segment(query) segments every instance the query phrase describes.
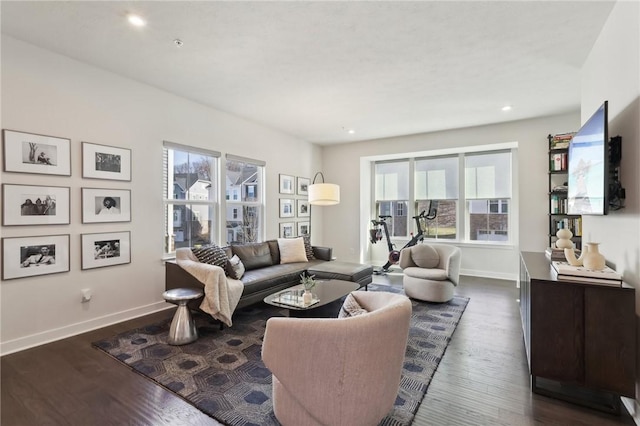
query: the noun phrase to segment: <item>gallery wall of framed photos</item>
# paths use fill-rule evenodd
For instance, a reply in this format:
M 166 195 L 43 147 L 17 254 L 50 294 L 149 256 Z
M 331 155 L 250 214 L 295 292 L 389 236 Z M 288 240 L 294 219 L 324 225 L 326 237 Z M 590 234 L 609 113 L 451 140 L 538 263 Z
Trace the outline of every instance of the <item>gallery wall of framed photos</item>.
M 283 174 L 279 174 L 279 194 L 282 196 L 279 199 L 279 216 L 280 220 L 279 227 L 279 238 L 287 238 L 307 235 L 309 233 L 310 217 L 310 206 L 308 200 L 308 188 L 310 184 L 310 179 L 305 177 L 298 177 L 291 175 Z
M 122 227 L 129 228 L 131 221 L 131 149 L 87 142 L 75 143 L 69 138 L 60 137 L 7 129 L 3 129 L 2 133 L 4 181 L 2 185 L 2 228 L 21 230 L 2 237 L 1 280 L 7 280 L 67 272 L 71 270 L 71 259 L 77 257 L 83 270 L 131 263 L 131 231 Z M 82 181 L 72 180 L 72 157 L 76 155 L 80 156 L 82 165 Z M 80 239 L 80 251 L 74 254 L 71 249 L 71 238 Z M 50 185 L 53 179 L 69 180 L 67 185 Z M 123 181 L 127 187 L 117 187 L 106 181 Z M 79 214 L 74 214 L 71 207 L 80 204 L 81 208 Z M 72 203 L 73 197 L 78 197 L 80 202 Z M 27 179 L 22 174 L 37 175 Z M 91 186 L 84 179 L 92 179 Z M 94 224 L 106 224 L 98 228 Z M 71 228 L 80 232 L 70 232 Z

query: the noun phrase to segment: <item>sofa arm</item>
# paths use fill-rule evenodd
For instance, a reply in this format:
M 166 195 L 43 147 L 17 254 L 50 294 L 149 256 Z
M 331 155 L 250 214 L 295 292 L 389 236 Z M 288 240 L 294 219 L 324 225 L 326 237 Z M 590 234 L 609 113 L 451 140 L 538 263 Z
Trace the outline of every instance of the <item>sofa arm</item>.
M 332 259 L 332 248 L 328 247 L 324 247 L 312 246 L 313 252 L 315 258 L 320 260 L 331 261 Z

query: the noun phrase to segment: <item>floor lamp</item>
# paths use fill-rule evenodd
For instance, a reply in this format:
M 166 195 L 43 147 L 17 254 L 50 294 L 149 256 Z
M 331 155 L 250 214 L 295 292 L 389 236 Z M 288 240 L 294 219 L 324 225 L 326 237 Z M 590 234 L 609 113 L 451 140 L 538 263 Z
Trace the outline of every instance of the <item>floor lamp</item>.
M 310 203 L 309 212 L 309 241 L 311 237 L 311 210 L 313 205 L 324 206 L 337 205 L 340 201 L 340 188 L 338 184 L 324 183 L 324 176 L 321 172 L 317 172 L 314 177 L 312 184 L 308 187 L 309 205 Z M 319 183 L 315 182 L 319 175 L 323 181 Z

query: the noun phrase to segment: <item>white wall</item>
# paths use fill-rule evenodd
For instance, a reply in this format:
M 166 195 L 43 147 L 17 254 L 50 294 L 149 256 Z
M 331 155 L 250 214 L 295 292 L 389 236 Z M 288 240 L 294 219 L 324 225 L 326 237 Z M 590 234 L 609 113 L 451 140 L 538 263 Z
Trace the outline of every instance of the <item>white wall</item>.
M 543 251 L 548 245 L 548 175 L 547 134 L 578 130 L 580 114 L 576 113 L 484 126 L 330 146 L 324 147 L 323 154 L 324 173 L 327 180 L 341 185 L 341 203 L 325 210 L 325 242 L 334 248 L 334 254 L 340 259 L 351 261 L 367 260 L 377 266 L 386 249 L 385 245 L 377 244 L 371 254 L 367 231 L 370 218 L 370 202 L 365 191 L 369 186 L 366 172 L 361 173 L 361 168 L 366 169 L 369 165 L 368 157 L 441 150 L 455 148 L 517 142 L 517 186 L 514 190 L 514 196 L 517 200 L 516 228 L 514 245 L 509 247 L 480 247 L 476 245 L 462 244 L 463 255 L 462 268 L 464 274 L 517 280 L 519 251 Z
M 276 238 L 278 233 L 278 173 L 308 177 L 321 168 L 320 148 L 276 131 L 50 52 L 3 35 L 2 42 L 2 128 L 71 138 L 72 176 L 68 177 L 14 173 L 1 173 L 2 183 L 67 186 L 71 188 L 71 224 L 63 226 L 36 226 L 2 227 L 2 237 L 71 234 L 71 257 L 70 272 L 1 282 L 1 354 L 8 353 L 167 307 L 161 296 L 165 285 L 163 262 L 162 140 L 205 148 L 266 161 L 267 215 L 266 238 Z M 132 222 L 117 224 L 81 224 L 80 187 L 125 188 L 132 190 Z M 132 264 L 82 271 L 80 265 L 80 234 L 109 231 L 131 230 Z M 82 179 L 81 141 L 132 148 L 132 182 Z M 322 211 L 314 211 L 314 243 L 322 243 Z M 88 303 L 80 304 L 82 287 L 93 289 L 93 299 Z
M 621 183 L 626 190 L 625 208 L 605 216 L 585 216 L 583 220 L 583 229 L 584 241 L 600 242 L 600 252 L 614 265 L 616 270 L 623 273 L 624 280 L 638 289 L 640 288 L 640 167 L 640 74 L 640 3 L 634 2 L 618 1 L 612 11 L 583 68 L 581 88 L 582 94 L 581 114 L 582 122 L 586 121 L 604 100 L 609 100 L 609 136 L 622 135 Z M 640 382 L 636 382 L 635 422 L 640 424 L 640 406 L 638 402 L 640 393 Z M 636 314 L 640 313 L 640 291 L 636 290 Z M 640 359 L 636 365 L 640 373 Z M 640 350 L 636 351 L 640 357 Z

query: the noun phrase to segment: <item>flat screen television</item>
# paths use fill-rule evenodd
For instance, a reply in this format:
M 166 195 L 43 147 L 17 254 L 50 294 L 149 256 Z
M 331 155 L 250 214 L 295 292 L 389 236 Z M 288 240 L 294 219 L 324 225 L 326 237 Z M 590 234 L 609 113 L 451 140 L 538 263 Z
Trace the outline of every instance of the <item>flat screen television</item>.
M 608 175 L 609 162 L 608 155 L 608 104 L 606 100 L 578 131 L 570 142 L 568 156 L 568 214 L 579 215 L 603 215 L 608 213 Z

